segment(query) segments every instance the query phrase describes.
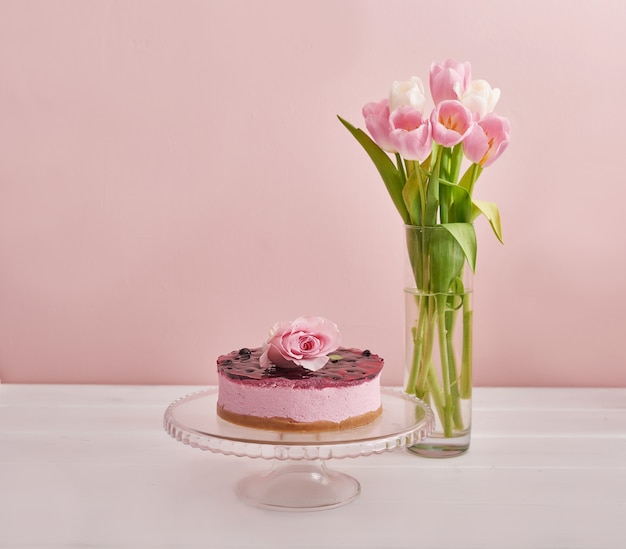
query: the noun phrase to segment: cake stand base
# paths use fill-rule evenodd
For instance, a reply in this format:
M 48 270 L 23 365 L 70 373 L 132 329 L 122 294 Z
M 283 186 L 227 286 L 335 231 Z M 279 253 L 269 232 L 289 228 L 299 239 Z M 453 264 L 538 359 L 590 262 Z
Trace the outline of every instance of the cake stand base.
M 325 462 L 331 459 L 352 458 L 367 456 L 414 445 L 429 435 L 433 429 L 434 415 L 426 403 L 398 390 L 381 388 L 383 412 L 377 419 L 368 424 L 351 429 L 314 432 L 285 432 L 245 427 L 225 421 L 216 414 L 218 389 L 211 389 L 183 397 L 169 405 L 164 416 L 164 427 L 169 434 L 181 443 L 203 450 L 227 455 L 274 460 L 270 471 L 244 478 L 237 486 L 238 496 L 249 504 L 278 511 L 310 511 L 330 509 L 344 505 L 357 498 L 361 490 L 359 482 L 351 476 L 327 469 Z
M 249 504 L 263 508 L 282 511 L 310 511 L 330 509 L 344 505 L 357 498 L 361 490 L 359 482 L 349 475 L 328 469 L 323 461 L 317 460 L 301 463 L 283 464 L 274 460 L 271 471 L 251 475 L 241 480 L 237 486 L 237 493 L 242 500 Z

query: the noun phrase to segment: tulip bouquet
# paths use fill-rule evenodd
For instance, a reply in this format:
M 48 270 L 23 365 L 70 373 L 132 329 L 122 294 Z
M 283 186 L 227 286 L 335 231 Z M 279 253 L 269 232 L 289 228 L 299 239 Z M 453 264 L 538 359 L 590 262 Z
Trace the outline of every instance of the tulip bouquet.
M 494 203 L 473 199 L 474 186 L 482 171 L 496 160 L 509 145 L 510 127 L 508 120 L 493 113 L 501 91 L 492 88 L 485 80 L 472 80 L 470 63 L 449 59 L 432 65 L 430 72 L 430 91 L 434 105 L 429 114 L 425 112 L 426 98 L 422 81 L 416 76 L 405 82 L 394 82 L 388 97 L 379 102 L 366 104 L 362 110 L 369 135 L 340 117 L 342 123 L 363 147 L 377 168 L 393 202 L 407 228 L 408 257 L 412 273 L 413 299 L 417 312 L 409 330 L 411 351 L 408 355 L 406 391 L 433 403 L 445 437 L 453 437 L 454 433 L 467 431 L 461 412 L 460 400 L 471 396 L 471 308 L 468 291 L 463 282 L 467 264 L 472 273 L 475 268 L 477 245 L 473 222 L 481 214 L 487 218 L 497 238 L 502 241 L 499 209 Z M 462 319 L 461 367 L 458 367 L 453 342 L 457 317 Z

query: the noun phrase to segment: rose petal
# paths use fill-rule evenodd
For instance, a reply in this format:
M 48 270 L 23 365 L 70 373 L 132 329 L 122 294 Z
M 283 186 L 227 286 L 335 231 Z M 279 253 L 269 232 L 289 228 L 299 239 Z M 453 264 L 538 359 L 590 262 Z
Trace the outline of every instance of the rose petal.
M 336 325 L 328 320 L 321 317 L 300 317 L 291 322 L 281 322 L 274 325 L 265 343 L 264 349 L 260 359 L 261 366 L 266 369 L 270 363 L 283 367 L 292 367 L 299 365 L 311 369 L 320 369 L 328 360 L 327 355 L 338 348 L 340 339 L 340 334 Z
M 314 371 L 318 370 L 324 366 L 325 366 L 329 359 L 329 357 L 324 355 L 325 356 L 321 356 L 309 359 L 305 359 L 295 360 L 294 362 L 299 365 L 309 370 Z

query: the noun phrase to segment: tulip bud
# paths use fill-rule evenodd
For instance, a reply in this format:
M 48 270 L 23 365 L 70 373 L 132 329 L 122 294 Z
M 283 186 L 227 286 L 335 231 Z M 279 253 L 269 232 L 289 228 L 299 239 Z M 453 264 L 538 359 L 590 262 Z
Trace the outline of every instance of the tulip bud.
M 420 78 L 414 76 L 408 81 L 401 82 L 397 80 L 393 82 L 389 97 L 389 110 L 392 112 L 399 107 L 407 105 L 412 107 L 422 113 L 426 99 L 424 93 L 424 87 Z
M 500 89 L 492 89 L 488 82 L 484 80 L 473 80 L 460 98 L 461 102 L 467 107 L 476 115 L 477 119 L 481 119 L 493 111 L 500 97 Z

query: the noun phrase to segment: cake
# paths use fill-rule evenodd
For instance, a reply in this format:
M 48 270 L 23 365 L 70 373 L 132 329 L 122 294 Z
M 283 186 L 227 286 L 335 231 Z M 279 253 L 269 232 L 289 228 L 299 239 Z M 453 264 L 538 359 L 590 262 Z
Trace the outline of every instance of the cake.
M 380 374 L 384 363 L 383 359 L 370 351 L 338 346 L 339 333 L 335 325 L 319 317 L 301 317 L 292 322 L 276 324 L 262 347 L 242 348 L 217 358 L 218 386 L 217 414 L 224 420 L 244 426 L 282 431 L 325 431 L 352 428 L 372 422 L 381 414 Z

